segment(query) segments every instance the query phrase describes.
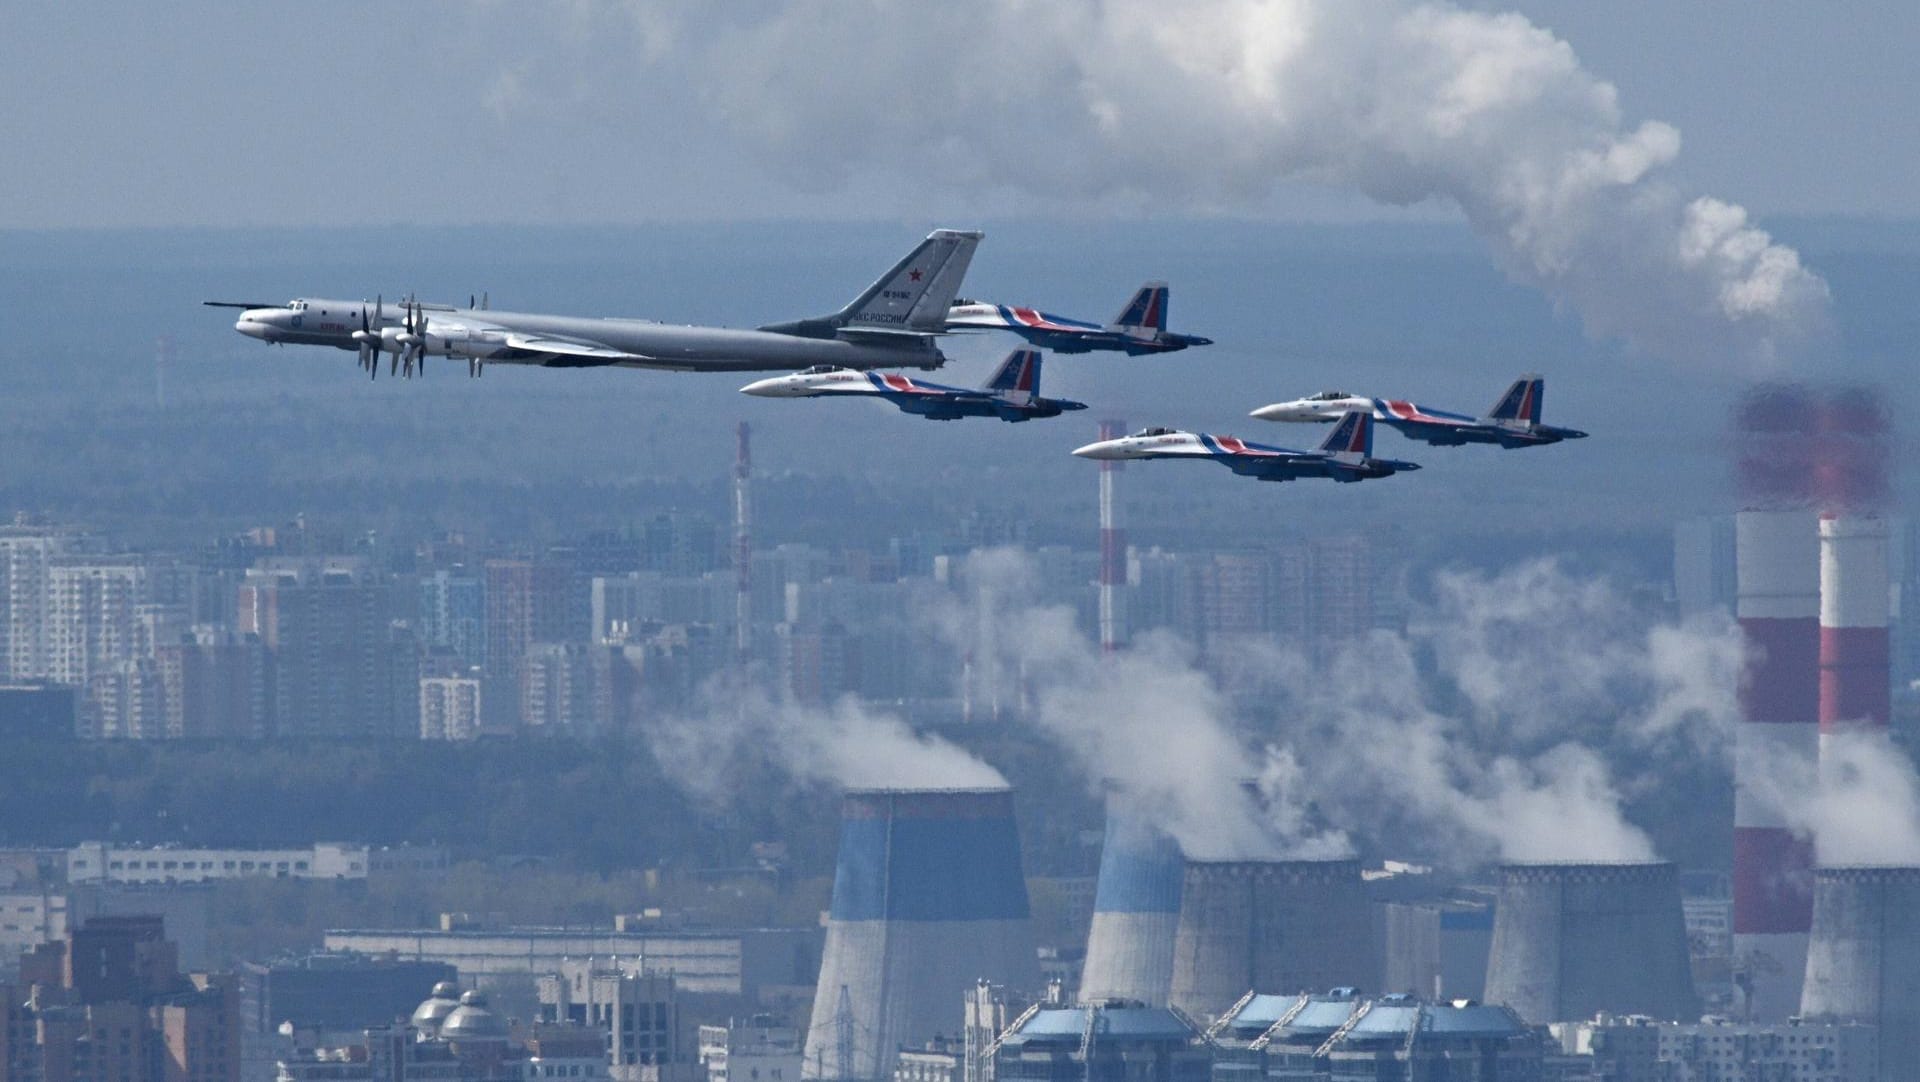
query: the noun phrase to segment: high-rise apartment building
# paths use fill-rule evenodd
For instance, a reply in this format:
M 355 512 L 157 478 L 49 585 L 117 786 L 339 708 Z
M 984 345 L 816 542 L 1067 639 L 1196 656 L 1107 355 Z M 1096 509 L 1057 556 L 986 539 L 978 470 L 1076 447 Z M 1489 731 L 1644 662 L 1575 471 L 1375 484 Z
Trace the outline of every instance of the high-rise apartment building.
M 300 737 L 413 737 L 411 719 L 404 729 L 398 728 L 396 679 L 412 689 L 411 667 L 402 665 L 392 642 L 388 584 L 360 557 L 270 558 L 249 571 L 239 593 L 240 633 L 257 635 L 271 654 L 274 669 L 273 728 L 277 735 Z

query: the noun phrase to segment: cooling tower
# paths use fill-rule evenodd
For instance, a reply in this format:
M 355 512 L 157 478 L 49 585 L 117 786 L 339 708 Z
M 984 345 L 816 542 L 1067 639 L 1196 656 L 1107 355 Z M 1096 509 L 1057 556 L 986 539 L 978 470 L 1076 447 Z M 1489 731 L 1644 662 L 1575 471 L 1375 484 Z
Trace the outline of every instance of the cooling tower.
M 1502 866 L 1485 994 L 1486 1001 L 1512 1007 L 1531 1024 L 1586 1020 L 1601 1011 L 1688 1020 L 1698 1017 L 1676 868 L 1669 863 L 1576 863 Z
M 1820 614 L 1819 541 L 1815 515 L 1803 510 L 1745 510 L 1736 516 L 1737 616 L 1749 653 L 1740 688 L 1741 724 L 1736 732 L 1733 862 L 1733 951 L 1746 997 L 1745 1015 L 1760 1021 L 1781 1021 L 1797 1009 L 1811 917 L 1811 841 L 1793 831 L 1777 802 L 1766 799 L 1754 782 L 1795 761 L 1811 769 L 1818 753 Z M 1767 492 L 1749 494 L 1764 501 Z
M 1820 867 L 1814 871 L 1813 925 L 1801 1006 L 1801 1015 L 1816 1022 L 1864 1022 L 1879 1026 L 1879 1080 L 1911 1079 L 1920 1058 L 1920 868 L 1903 866 Z
M 1148 823 L 1110 802 L 1084 967 L 1078 997 L 1081 1002 L 1092 1003 L 1110 999 L 1134 1000 L 1156 1008 L 1167 1005 L 1172 979 L 1174 945 L 1181 903 L 1183 860 L 1178 843 Z
M 1031 994 L 1039 991 L 1039 977 L 1010 790 L 863 790 L 846 794 L 830 916 L 801 1076 L 810 1080 L 870 1080 L 890 1078 L 898 1050 L 956 1030 L 964 993 L 983 979 Z
M 1171 1004 L 1202 1024 L 1223 1014 L 1248 991 L 1284 994 L 1342 986 L 1360 986 L 1378 976 L 1379 963 L 1372 922 L 1357 861 L 1188 861 L 1185 868 L 1173 960 Z

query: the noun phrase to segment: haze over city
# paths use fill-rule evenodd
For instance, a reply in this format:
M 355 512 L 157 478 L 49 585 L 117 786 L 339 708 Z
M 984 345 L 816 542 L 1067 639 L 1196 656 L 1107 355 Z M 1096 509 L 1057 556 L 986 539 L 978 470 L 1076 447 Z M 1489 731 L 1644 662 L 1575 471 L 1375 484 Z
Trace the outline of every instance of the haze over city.
M 1 135 L 16 161 L 0 217 L 0 1059 L 6 1080 L 612 1079 L 618 1082 L 983 1082 L 1054 1079 L 1920 1079 L 1920 782 L 1911 753 L 1920 707 L 1907 379 L 1920 278 L 1916 145 L 1891 131 L 1912 104 L 1909 7 L 1191 0 L 949 5 L 802 0 L 782 4 L 46 5 L 11 10 L 0 50 Z

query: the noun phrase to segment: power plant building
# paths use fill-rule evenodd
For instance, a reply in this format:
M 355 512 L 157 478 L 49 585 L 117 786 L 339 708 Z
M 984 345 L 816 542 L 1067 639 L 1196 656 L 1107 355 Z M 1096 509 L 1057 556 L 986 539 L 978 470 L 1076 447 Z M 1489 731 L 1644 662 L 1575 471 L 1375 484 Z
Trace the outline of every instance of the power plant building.
M 1545 1039 L 1509 1008 L 1467 1000 L 1429 1002 L 1402 993 L 1367 999 L 1350 987 L 1286 997 L 1250 993 L 1207 1031 L 1216 1053 L 1213 1082 L 1321 1082 L 1328 1079 L 1394 1079 L 1409 1082 L 1443 1082 L 1454 1079 L 1493 1079 L 1516 1082 L 1544 1079 Z
M 1700 1009 L 1693 985 L 1677 871 L 1669 862 L 1519 864 L 1502 866 L 1485 995 L 1487 1001 L 1511 1007 L 1531 1024 L 1587 1019 L 1603 1012 L 1646 1015 L 1662 1020 L 1697 1018 Z
M 992 1051 L 996 1082 L 1208 1082 L 1211 1070 L 1211 1053 L 1192 1024 L 1171 1009 L 1119 1003 L 1044 1007 L 1025 1013 L 996 1043 Z
M 846 793 L 831 908 L 802 1069 L 804 1079 L 867 1080 L 890 1078 L 899 1050 L 954 1031 L 965 995 L 984 980 L 1016 990 L 1036 988 L 1039 976 L 1011 792 L 1005 789 L 947 790 L 855 790 Z

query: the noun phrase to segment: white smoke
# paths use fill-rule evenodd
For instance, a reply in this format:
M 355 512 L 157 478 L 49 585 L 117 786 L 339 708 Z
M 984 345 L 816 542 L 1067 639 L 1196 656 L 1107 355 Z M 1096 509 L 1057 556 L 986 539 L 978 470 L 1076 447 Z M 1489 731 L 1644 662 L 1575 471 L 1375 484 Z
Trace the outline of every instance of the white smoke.
M 822 709 L 777 700 L 755 682 L 716 681 L 705 687 L 696 710 L 649 725 L 647 736 L 654 754 L 668 772 L 691 792 L 717 802 L 737 796 L 748 780 L 770 772 L 805 783 L 829 783 L 842 788 L 966 788 L 1003 787 L 1008 783 L 1000 772 L 963 749 L 935 735 L 918 732 L 898 717 L 871 712 L 850 696 Z
M 1267 211 L 1283 177 L 1340 186 L 1393 205 L 1438 201 L 1456 206 L 1513 278 L 1543 289 L 1582 316 L 1589 331 L 1673 360 L 1711 359 L 1762 366 L 1792 357 L 1827 334 L 1827 286 L 1730 202 L 1686 195 L 1664 176 L 1682 145 L 1673 126 L 1625 117 L 1615 87 L 1584 68 L 1569 45 L 1523 17 L 1406 0 L 1012 0 L 946 5 L 816 0 L 729 6 L 650 2 L 634 6 L 646 64 L 675 66 L 711 113 L 803 185 L 853 187 L 882 173 L 911 191 L 1021 192 L 1053 207 L 1148 206 L 1217 213 Z
M 1401 633 L 1377 632 L 1318 662 L 1293 649 L 1241 643 L 1224 668 L 1261 674 L 1258 685 L 1227 696 L 1188 646 L 1167 634 L 1142 635 L 1117 657 L 1103 658 L 1065 610 L 1025 606 L 1034 571 L 1020 552 L 995 550 L 973 554 L 964 569 L 972 603 L 943 617 L 957 647 L 1010 666 L 1017 657 L 1036 701 L 1032 721 L 1073 759 L 1091 783 L 1116 786 L 1197 856 L 1330 856 L 1351 848 L 1340 826 L 1419 846 L 1423 854 L 1467 865 L 1489 860 L 1651 860 L 1654 846 L 1623 810 L 1633 796 L 1616 781 L 1616 762 L 1714 747 L 1732 720 L 1741 653 L 1738 628 L 1730 619 L 1664 624 L 1606 580 L 1575 576 L 1551 561 L 1528 562 L 1496 575 L 1449 573 L 1436 577 L 1435 597 Z M 967 637 L 991 626 L 994 642 Z
M 1229 704 L 1210 677 L 1197 666 L 1191 648 L 1170 636 L 1144 636 L 1122 655 L 1104 659 L 1095 643 L 1076 628 L 1069 610 L 1028 605 L 1038 577 L 1030 557 L 1016 549 L 974 551 L 963 564 L 966 604 L 928 614 L 949 642 L 975 659 L 973 678 L 983 686 L 1021 685 L 1031 697 L 1030 722 L 1065 751 L 1094 790 L 1113 789 L 1124 795 L 1133 811 L 1178 840 L 1189 857 L 1217 859 L 1344 857 L 1351 849 L 1343 835 L 1315 824 L 1288 773 L 1284 752 L 1271 752 L 1244 739 Z
M 1920 865 L 1920 778 L 1911 759 L 1882 731 L 1852 730 L 1830 734 L 1822 740 L 1818 761 L 1806 759 L 1777 744 L 1743 748 L 1743 774 L 1752 797 L 1781 821 L 1814 840 L 1816 862 L 1823 864 L 1887 864 Z

